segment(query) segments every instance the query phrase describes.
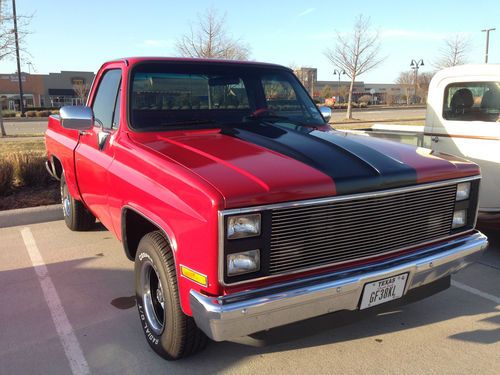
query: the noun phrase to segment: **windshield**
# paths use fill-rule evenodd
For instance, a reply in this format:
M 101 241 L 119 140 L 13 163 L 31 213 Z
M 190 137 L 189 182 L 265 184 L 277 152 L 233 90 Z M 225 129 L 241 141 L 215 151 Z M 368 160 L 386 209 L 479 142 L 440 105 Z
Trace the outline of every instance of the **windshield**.
M 132 128 L 139 130 L 159 130 L 191 126 L 202 126 L 208 124 L 226 125 L 246 123 L 259 120 L 265 122 L 285 122 L 310 126 L 324 125 L 324 120 L 315 105 L 292 73 L 283 69 L 247 65 L 211 64 L 156 64 L 141 65 L 135 68 L 132 75 L 130 102 L 130 119 Z

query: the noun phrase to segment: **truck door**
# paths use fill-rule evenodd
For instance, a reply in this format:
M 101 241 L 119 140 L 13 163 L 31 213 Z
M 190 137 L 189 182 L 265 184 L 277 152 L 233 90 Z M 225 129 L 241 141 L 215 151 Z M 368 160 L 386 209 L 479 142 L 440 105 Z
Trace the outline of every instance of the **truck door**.
M 496 80 L 480 80 L 476 78 L 467 82 L 457 82 L 450 79 L 444 82 L 440 87 L 442 94 L 442 107 L 440 113 L 435 113 L 439 120 L 435 122 L 430 135 L 435 150 L 459 156 L 475 162 L 480 165 L 483 177 L 481 185 L 480 206 L 482 211 L 500 211 L 500 121 L 499 117 L 500 111 L 500 81 Z
M 94 128 L 80 136 L 80 140 L 75 152 L 76 173 L 79 189 L 84 202 L 91 211 L 108 229 L 113 230 L 108 207 L 108 169 L 114 157 L 114 150 L 113 145 L 110 141 L 117 129 L 119 123 L 120 107 L 120 90 L 122 73 L 120 69 L 110 69 L 102 72 L 97 79 L 97 90 L 90 105 L 94 113 Z

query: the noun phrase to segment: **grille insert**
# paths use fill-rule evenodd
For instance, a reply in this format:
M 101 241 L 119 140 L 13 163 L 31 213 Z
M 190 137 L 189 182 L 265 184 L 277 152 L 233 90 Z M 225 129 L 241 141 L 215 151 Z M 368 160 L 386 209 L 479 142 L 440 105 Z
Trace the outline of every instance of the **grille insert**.
M 311 268 L 352 261 L 381 255 L 448 236 L 450 232 L 455 202 L 456 184 L 422 190 L 399 193 L 378 197 L 374 197 L 345 201 L 336 201 L 314 205 L 277 208 L 272 211 L 272 227 L 270 251 L 269 276 Z

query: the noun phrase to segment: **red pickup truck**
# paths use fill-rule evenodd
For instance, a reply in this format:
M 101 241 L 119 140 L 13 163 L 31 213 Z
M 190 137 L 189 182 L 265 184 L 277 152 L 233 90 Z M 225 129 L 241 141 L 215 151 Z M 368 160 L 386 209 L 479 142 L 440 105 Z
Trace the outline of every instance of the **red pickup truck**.
M 128 58 L 105 63 L 96 76 L 86 106 L 62 107 L 59 116 L 50 116 L 46 138 L 48 172 L 61 181 L 61 198 L 66 225 L 72 230 L 90 230 L 97 219 L 122 242 L 127 257 L 135 263 L 135 285 L 140 321 L 150 347 L 166 359 L 178 359 L 204 348 L 209 338 L 220 342 L 339 310 L 354 311 L 402 303 L 438 292 L 450 286 L 450 275 L 471 263 L 487 246 L 487 238 L 475 230 L 480 171 L 477 165 L 447 154 L 333 130 L 307 93 L 289 68 L 264 63 L 165 58 Z

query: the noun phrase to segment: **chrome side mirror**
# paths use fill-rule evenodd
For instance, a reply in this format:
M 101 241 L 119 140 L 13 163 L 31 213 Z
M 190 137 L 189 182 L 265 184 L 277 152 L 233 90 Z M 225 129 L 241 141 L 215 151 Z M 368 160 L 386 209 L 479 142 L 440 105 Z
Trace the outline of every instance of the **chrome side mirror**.
M 322 115 L 326 123 L 328 123 L 330 120 L 332 115 L 332 111 L 331 108 L 324 106 L 320 106 L 319 108 L 320 112 Z
M 60 109 L 61 124 L 64 128 L 69 129 L 79 130 L 81 131 L 88 130 L 92 128 L 94 124 L 94 119 L 93 112 L 91 108 L 86 106 L 65 106 Z

